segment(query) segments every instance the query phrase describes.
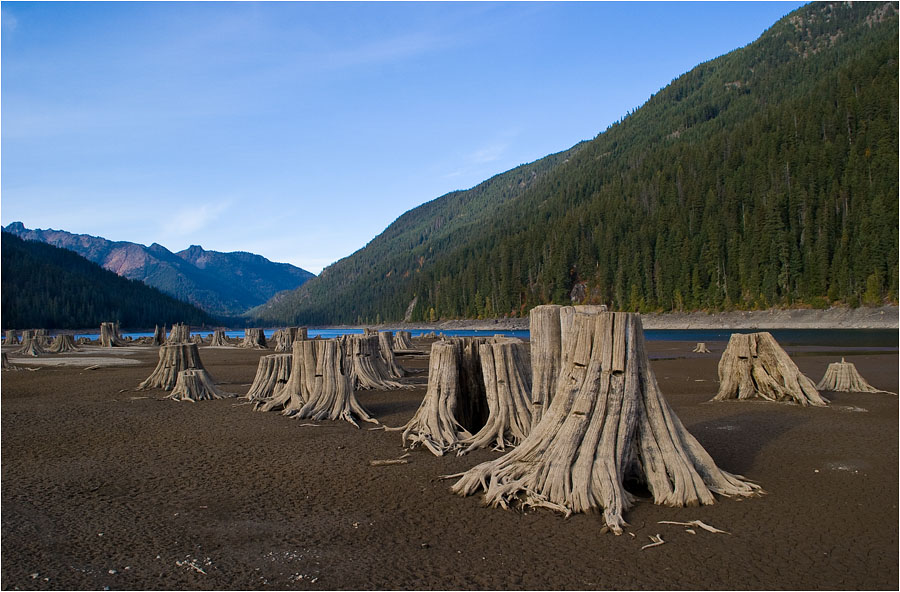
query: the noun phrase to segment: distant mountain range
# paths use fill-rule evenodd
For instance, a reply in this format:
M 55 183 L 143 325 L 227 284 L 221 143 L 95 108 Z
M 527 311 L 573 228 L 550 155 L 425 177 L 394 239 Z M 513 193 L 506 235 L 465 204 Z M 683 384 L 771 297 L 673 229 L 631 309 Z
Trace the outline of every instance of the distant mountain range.
M 898 302 L 898 8 L 895 2 L 832 3 L 813 2 L 778 20 L 753 43 L 693 68 L 592 140 L 496 176 L 471 189 L 450 193 L 403 214 L 364 248 L 330 266 L 300 288 L 279 295 L 249 313 L 263 323 L 306 324 L 523 316 L 536 304 L 605 303 L 613 309 L 648 312 L 874 305 Z
M 265 302 L 278 292 L 297 288 L 315 275 L 290 264 L 273 262 L 261 256 L 245 252 L 225 253 L 205 250 L 195 245 L 175 254 L 157 243 L 147 246 L 125 241 L 113 241 L 84 234 L 74 234 L 61 230 L 28 229 L 20 222 L 14 222 L 5 227 L 5 231 L 26 240 L 38 241 L 70 250 L 122 277 L 140 281 L 178 299 L 192 304 L 215 316 L 239 316 L 251 308 Z
M 23 240 L 7 232 L 2 232 L 2 290 L 0 296 L 2 303 L 2 329 L 70 329 L 99 328 L 100 322 L 120 322 L 124 328 L 151 328 L 155 325 L 171 325 L 177 321 L 195 325 L 209 325 L 217 322 L 210 315 L 193 305 L 176 299 L 138 281 L 123 278 L 71 251 L 40 242 Z

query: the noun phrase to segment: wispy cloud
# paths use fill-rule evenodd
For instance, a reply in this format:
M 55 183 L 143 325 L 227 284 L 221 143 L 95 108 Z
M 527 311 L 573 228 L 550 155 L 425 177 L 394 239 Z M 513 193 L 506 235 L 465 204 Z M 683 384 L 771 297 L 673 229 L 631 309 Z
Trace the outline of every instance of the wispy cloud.
M 230 202 L 211 203 L 189 206 L 181 208 L 162 222 L 160 230 L 162 235 L 168 239 L 180 239 L 199 232 L 208 227 L 230 207 Z
M 0 27 L 1 25 L 3 34 L 8 34 L 17 29 L 18 25 L 18 19 L 5 8 L 0 8 Z

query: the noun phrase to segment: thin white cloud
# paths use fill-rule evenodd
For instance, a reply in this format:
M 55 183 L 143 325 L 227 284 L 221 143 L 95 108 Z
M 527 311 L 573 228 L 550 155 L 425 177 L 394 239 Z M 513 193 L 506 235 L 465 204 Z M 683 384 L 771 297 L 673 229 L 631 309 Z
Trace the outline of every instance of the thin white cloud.
M 18 25 L 18 19 L 5 8 L 0 8 L 0 25 L 4 34 L 8 34 L 17 29 Z
M 229 202 L 195 205 L 181 208 L 161 223 L 161 235 L 171 240 L 187 237 L 203 230 L 209 226 L 229 208 Z

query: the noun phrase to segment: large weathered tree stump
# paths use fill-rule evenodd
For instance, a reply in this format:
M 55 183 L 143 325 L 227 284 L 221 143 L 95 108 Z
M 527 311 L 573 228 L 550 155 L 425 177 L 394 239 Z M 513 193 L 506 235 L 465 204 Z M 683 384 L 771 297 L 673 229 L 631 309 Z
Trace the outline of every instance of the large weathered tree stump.
M 187 401 L 194 402 L 202 400 L 210 400 L 234 397 L 234 394 L 219 390 L 205 369 L 198 368 L 196 369 L 188 369 L 178 372 L 175 385 L 170 394 L 165 397 L 178 401 Z
M 12 330 L 6 330 L 3 345 L 16 345 L 20 344 L 19 338 L 18 338 L 16 330 L 10 329 Z
M 245 329 L 244 340 L 240 343 L 239 347 L 253 349 L 267 349 L 267 344 L 265 335 L 263 330 L 258 328 Z
M 486 504 L 505 508 L 517 504 L 551 508 L 564 513 L 602 511 L 608 528 L 619 535 L 626 524 L 624 514 L 636 498 L 623 487 L 627 478 L 644 482 L 658 505 L 685 506 L 714 503 L 714 494 L 749 496 L 759 492 L 759 487 L 719 469 L 706 451 L 685 428 L 661 394 L 646 354 L 639 315 L 627 313 L 574 313 L 564 341 L 567 348 L 551 400 L 543 418 L 519 446 L 496 460 L 485 462 L 462 474 L 452 490 L 464 496 L 484 488 Z
M 35 357 L 45 352 L 44 348 L 41 346 L 40 339 L 33 330 L 24 330 L 22 333 L 22 338 L 20 347 L 14 352 L 20 354 Z
M 171 328 L 166 343 L 169 344 L 193 343 L 190 328 L 190 326 L 182 323 L 176 323 Z
M 47 351 L 50 353 L 62 353 L 72 351 L 78 351 L 79 349 L 75 343 L 73 336 L 68 334 L 57 334 Z
M 386 367 L 391 378 L 402 378 L 408 374 L 398 363 L 394 355 L 394 344 L 393 333 L 389 331 L 382 331 L 378 333 L 379 345 L 379 352 L 385 367 Z
M 402 351 L 408 351 L 415 350 L 410 331 L 400 331 L 394 333 L 393 338 L 394 352 Z
M 120 336 L 117 323 L 107 322 L 102 322 L 100 326 L 100 345 L 103 347 L 116 347 L 125 345 Z
M 702 342 L 698 342 L 694 349 L 691 351 L 694 353 L 711 353 L 706 344 L 706 343 Z
M 353 390 L 388 390 L 405 388 L 402 384 L 392 379 L 391 371 L 385 364 L 380 348 L 378 333 L 367 335 L 345 335 L 340 337 L 340 341 L 351 378 Z
M 800 372 L 796 365 L 768 331 L 748 334 L 733 333 L 718 365 L 718 374 L 720 382 L 719 390 L 712 401 L 721 401 L 733 399 L 742 400 L 753 398 L 760 398 L 772 401 L 794 402 L 804 406 L 824 406 L 828 404 L 828 400 L 821 396 L 812 381 Z
M 244 397 L 252 402 L 265 402 L 272 398 L 279 389 L 283 388 L 290 378 L 292 363 L 292 353 L 263 355 L 259 361 L 257 371 L 253 383 Z
M 156 367 L 149 377 L 138 386 L 136 390 L 143 390 L 155 388 L 170 390 L 175 387 L 179 372 L 190 369 L 203 370 L 204 368 L 199 355 L 197 345 L 193 343 L 182 343 L 159 346 L 159 360 Z
M 224 329 L 215 329 L 212 334 L 210 340 L 209 346 L 215 346 L 219 347 L 226 346 L 230 345 L 225 334 Z
M 459 441 L 461 455 L 476 449 L 493 445 L 495 450 L 503 450 L 508 446 L 517 446 L 531 432 L 531 391 L 532 371 L 527 344 L 518 339 L 496 338 L 490 342 L 479 345 L 479 354 L 488 410 L 488 417 L 486 423 L 474 436 Z
M 344 420 L 358 427 L 357 420 L 378 423 L 360 404 L 356 398 L 352 387 L 351 376 L 345 360 L 342 345 L 338 340 L 317 340 L 294 341 L 293 347 L 291 376 L 283 389 L 276 394 L 276 398 L 286 396 L 293 397 L 293 402 L 285 407 L 284 414 L 301 419 L 326 420 Z
M 425 396 L 415 415 L 404 426 L 386 429 L 390 431 L 402 431 L 401 438 L 403 445 L 412 448 L 422 445 L 437 456 L 460 447 L 462 441 L 468 440 L 485 425 L 488 414 L 488 405 L 482 373 L 479 346 L 488 341 L 483 338 L 452 338 L 432 344 L 429 366 L 428 384 Z
M 861 376 L 853 363 L 849 363 L 842 357 L 841 362 L 832 363 L 827 367 L 826 372 L 821 380 L 816 386 L 817 390 L 822 390 L 836 392 L 868 392 L 872 393 L 879 392 L 890 393 L 876 388 L 871 385 Z
M 297 333 L 297 327 L 287 327 L 287 328 L 276 330 L 273 335 L 273 339 L 275 342 L 275 352 L 291 352 L 293 342 Z

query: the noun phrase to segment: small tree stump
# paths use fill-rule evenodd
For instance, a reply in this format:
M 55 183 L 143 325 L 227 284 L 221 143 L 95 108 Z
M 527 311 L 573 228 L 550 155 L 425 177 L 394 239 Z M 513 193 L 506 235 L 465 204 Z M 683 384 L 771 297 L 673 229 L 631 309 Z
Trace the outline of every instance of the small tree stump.
M 383 331 L 378 333 L 379 345 L 379 352 L 382 360 L 388 372 L 389 377 L 394 378 L 402 378 L 407 375 L 406 371 L 398 364 L 394 355 L 394 344 L 393 333 L 389 331 Z
M 842 356 L 841 362 L 829 364 L 825 374 L 821 380 L 815 387 L 819 390 L 823 390 L 835 392 L 882 392 L 889 393 L 885 391 L 876 388 L 871 385 L 861 376 L 853 363 L 847 363 Z
M 197 345 L 193 343 L 182 343 L 159 346 L 159 360 L 156 367 L 149 377 L 138 386 L 136 390 L 143 390 L 155 388 L 170 390 L 175 387 L 179 372 L 190 369 L 203 370 L 204 368 L 199 355 Z
M 81 337 L 76 340 L 77 345 L 92 345 L 93 341 L 90 338 L 86 337 Z
M 290 411 L 285 407 L 285 414 L 299 419 L 328 420 L 344 420 L 358 427 L 357 420 L 378 423 L 360 404 L 356 398 L 352 386 L 351 376 L 344 358 L 343 348 L 338 340 L 318 340 L 294 341 L 291 375 L 289 381 L 275 397 L 283 397 L 286 392 L 298 402 L 303 401 L 299 409 Z
M 215 347 L 229 346 L 230 344 L 227 339 L 225 333 L 224 329 L 215 329 L 212 334 L 209 346 L 217 346 Z
M 255 378 L 245 397 L 252 402 L 263 402 L 272 398 L 277 391 L 284 387 L 291 375 L 292 359 L 292 354 L 282 354 L 265 355 L 260 358 Z
M 245 333 L 243 341 L 240 343 L 239 347 L 253 349 L 267 349 L 267 343 L 263 330 L 258 328 L 252 328 L 250 329 L 245 329 Z
M 168 344 L 193 343 L 189 325 L 177 323 L 171 327 L 166 343 Z
M 696 346 L 692 351 L 694 353 L 711 353 L 706 344 L 706 343 L 702 342 L 698 342 Z
M 289 327 L 277 330 L 273 335 L 273 339 L 275 342 L 275 352 L 291 352 L 293 342 L 297 334 L 298 328 L 296 327 Z
M 567 346 L 551 402 L 543 418 L 519 446 L 496 460 L 485 462 L 462 474 L 452 490 L 463 496 L 484 488 L 486 504 L 506 508 L 515 504 L 546 507 L 566 513 L 602 510 L 607 527 L 618 535 L 626 525 L 623 515 L 636 498 L 623 488 L 626 477 L 645 482 L 657 505 L 684 506 L 714 503 L 714 494 L 749 496 L 759 492 L 759 487 L 719 469 L 695 438 L 686 430 L 660 392 L 646 354 L 639 315 L 630 313 L 582 313 L 575 311 L 563 341 Z
M 234 394 L 224 392 L 218 389 L 205 369 L 189 369 L 178 372 L 175 386 L 170 394 L 166 397 L 177 401 L 187 401 L 194 402 L 202 400 L 209 400 L 234 397 Z
M 802 373 L 768 331 L 748 334 L 733 333 L 718 365 L 720 388 L 713 401 L 720 401 L 734 399 L 742 400 L 759 397 L 766 400 L 794 402 L 804 406 L 824 406 L 828 404 L 828 400 L 822 397 L 811 380 Z
M 408 351 L 415 350 L 412 340 L 411 333 L 408 331 L 396 331 L 393 336 L 394 344 L 394 351 Z
M 0 353 L 0 358 L 2 358 L 2 371 L 14 371 L 19 370 L 19 367 L 15 365 L 10 362 L 6 353 Z
M 388 390 L 405 388 L 402 384 L 391 379 L 391 372 L 384 362 L 380 349 L 378 333 L 367 335 L 345 335 L 340 337 L 340 342 L 343 349 L 343 356 L 348 365 L 353 389 L 366 390 Z
M 480 344 L 479 353 L 488 409 L 488 417 L 484 426 L 474 436 L 459 441 L 461 455 L 476 449 L 493 445 L 495 450 L 503 450 L 508 446 L 517 446 L 531 432 L 531 387 L 532 373 L 527 344 L 518 339 L 502 338 L 495 338 L 492 342 Z
M 19 338 L 18 338 L 16 330 L 10 329 L 12 330 L 6 330 L 3 345 L 16 345 L 20 344 Z
M 123 346 L 124 344 L 119 335 L 117 323 L 107 322 L 102 322 L 100 326 L 100 345 L 103 347 L 112 347 Z
M 395 428 L 385 428 L 389 431 L 402 431 L 401 442 L 412 449 L 421 444 L 434 454 L 440 456 L 459 447 L 461 442 L 469 439 L 485 425 L 488 413 L 488 406 L 481 368 L 479 346 L 488 340 L 482 338 L 452 338 L 432 344 L 429 365 L 428 385 L 425 396 L 415 415 L 403 426 Z
M 160 327 L 159 325 L 155 325 L 153 337 L 151 339 L 151 344 L 158 346 L 163 345 L 166 341 L 165 331 L 165 327 Z
M 14 353 L 35 357 L 46 352 L 40 344 L 40 340 L 33 330 L 24 330 L 22 333 L 22 337 L 21 346 Z
M 62 353 L 72 351 L 78 351 L 79 349 L 76 345 L 73 336 L 68 334 L 57 334 L 47 352 L 54 353 Z

